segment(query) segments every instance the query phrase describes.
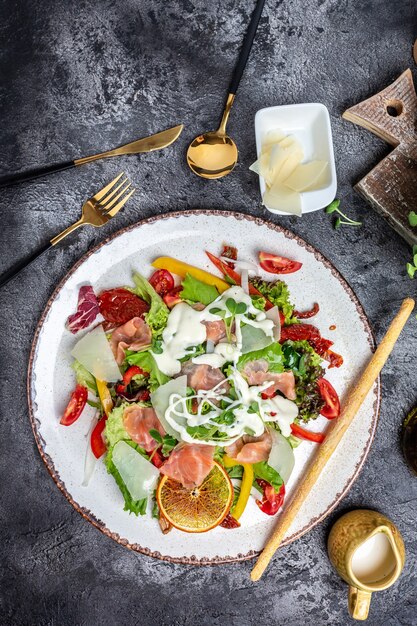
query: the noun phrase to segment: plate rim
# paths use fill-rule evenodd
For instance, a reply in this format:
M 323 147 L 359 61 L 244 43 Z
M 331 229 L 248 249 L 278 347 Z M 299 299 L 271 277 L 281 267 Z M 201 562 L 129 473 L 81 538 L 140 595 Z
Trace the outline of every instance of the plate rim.
M 261 550 L 254 550 L 233 556 L 217 556 L 210 558 L 205 557 L 199 558 L 195 556 L 172 557 L 131 542 L 111 530 L 88 509 L 78 504 L 67 489 L 54 465 L 52 458 L 45 451 L 45 442 L 38 429 L 34 409 L 35 402 L 32 397 L 33 371 L 40 334 L 46 318 L 55 300 L 67 281 L 87 259 L 119 236 L 148 224 L 152 224 L 161 220 L 199 215 L 229 217 L 239 220 L 246 220 L 283 234 L 287 239 L 294 240 L 308 251 L 330 271 L 340 283 L 354 305 L 365 330 L 370 347 L 373 352 L 376 346 L 375 337 L 369 321 L 361 303 L 348 282 L 341 273 L 325 255 L 298 235 L 286 228 L 260 217 L 221 209 L 187 209 L 150 216 L 118 230 L 84 253 L 61 279 L 50 296 L 36 325 L 29 355 L 26 390 L 30 421 L 36 444 L 41 457 L 50 475 L 59 489 L 77 512 L 94 527 L 121 545 L 135 552 L 170 563 L 205 566 L 239 562 L 251 559 L 259 555 Z M 327 517 L 349 492 L 357 478 L 366 460 L 373 442 L 380 415 L 381 395 L 380 375 L 376 382 L 376 396 L 373 406 L 373 417 L 366 445 L 353 473 L 347 480 L 345 485 L 325 511 L 311 520 L 307 525 L 283 541 L 281 547 L 288 545 L 311 530 Z

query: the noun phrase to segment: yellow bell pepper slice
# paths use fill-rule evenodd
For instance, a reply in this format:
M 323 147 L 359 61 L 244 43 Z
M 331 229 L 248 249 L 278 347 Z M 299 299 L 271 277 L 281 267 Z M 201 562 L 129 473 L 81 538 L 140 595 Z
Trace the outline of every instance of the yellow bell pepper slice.
M 225 455 L 222 460 L 224 466 L 228 468 L 240 465 L 243 467 L 243 474 L 239 496 L 233 512 L 233 517 L 237 520 L 239 520 L 247 505 L 253 484 L 254 476 L 253 468 L 251 464 L 238 462 Z
M 195 278 L 209 285 L 215 286 L 221 294 L 231 286 L 225 281 L 206 271 L 178 260 L 170 257 L 159 257 L 153 261 L 152 266 L 158 269 L 165 269 L 185 279 L 186 274 L 188 273 Z
M 106 416 L 110 413 L 113 407 L 113 401 L 109 390 L 106 382 L 96 379 L 97 388 L 100 401 L 103 407 L 104 412 Z

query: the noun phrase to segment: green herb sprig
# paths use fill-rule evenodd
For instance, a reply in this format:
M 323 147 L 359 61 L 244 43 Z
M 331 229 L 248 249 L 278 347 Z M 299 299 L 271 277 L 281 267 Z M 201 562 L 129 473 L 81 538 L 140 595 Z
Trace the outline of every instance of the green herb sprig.
M 243 302 L 237 302 L 232 298 L 228 298 L 225 303 L 227 309 L 230 314 L 231 315 L 227 315 L 227 311 L 223 310 L 218 307 L 215 307 L 209 310 L 210 313 L 217 315 L 223 319 L 225 323 L 227 338 L 230 344 L 231 340 L 231 331 L 236 315 L 243 314 L 247 312 L 247 305 Z
M 362 225 L 362 222 L 357 221 L 353 220 L 339 210 L 340 200 L 336 199 L 330 204 L 326 208 L 324 213 L 329 214 L 338 213 L 343 219 L 337 216 L 333 223 L 333 226 L 335 230 L 339 229 L 342 225 L 351 226 L 357 227 Z
M 408 219 L 410 226 L 415 227 L 417 226 L 417 213 L 413 211 L 410 211 L 408 215 Z
M 158 442 L 162 446 L 161 451 L 163 456 L 168 456 L 172 449 L 176 446 L 178 442 L 175 438 L 168 434 L 162 436 L 156 429 L 152 429 L 148 432 L 154 440 Z
M 413 262 L 406 265 L 408 275 L 412 280 L 414 277 L 415 273 L 417 270 L 417 245 L 413 245 Z
M 413 258 L 413 263 L 407 263 L 406 266 L 407 272 L 410 279 L 413 279 L 416 271 L 417 271 L 417 245 L 414 245 L 412 250 Z M 410 211 L 408 214 L 408 221 L 411 227 L 417 227 L 417 213 L 414 211 Z

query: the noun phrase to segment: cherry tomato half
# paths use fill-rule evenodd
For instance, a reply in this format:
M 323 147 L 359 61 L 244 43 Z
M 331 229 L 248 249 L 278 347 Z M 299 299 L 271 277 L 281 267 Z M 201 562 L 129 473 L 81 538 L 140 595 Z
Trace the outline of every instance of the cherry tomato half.
M 149 372 L 147 372 L 138 366 L 132 365 L 127 369 L 123 375 L 123 383 L 116 385 L 116 393 L 124 393 L 127 387 L 131 382 L 133 377 L 137 375 L 141 375 L 147 377 L 149 376 Z
M 261 511 L 269 515 L 275 515 L 283 504 L 285 496 L 285 487 L 283 483 L 278 493 L 276 493 L 274 488 L 271 484 L 261 478 L 256 481 L 263 491 L 263 496 L 262 501 L 256 499 L 256 502 Z
M 106 321 L 116 325 L 121 325 L 135 317 L 142 317 L 149 309 L 149 305 L 143 300 L 131 292 L 123 288 L 117 288 L 102 292 L 98 297 L 99 307 L 100 312 Z
M 320 394 L 322 399 L 325 403 L 325 405 L 320 412 L 322 415 L 328 419 L 333 419 L 339 417 L 340 413 L 340 401 L 337 393 L 329 381 L 323 378 L 319 378 L 317 382 Z
M 162 297 L 166 305 L 171 309 L 177 304 L 181 302 L 182 301 L 180 295 L 183 289 L 183 285 L 178 285 L 180 286 L 175 287 Z
M 175 283 L 172 275 L 169 271 L 164 269 L 160 269 L 153 273 L 153 274 L 149 280 L 149 282 L 158 294 L 162 297 L 164 296 L 173 289 Z
M 166 460 L 159 448 L 155 448 L 154 450 L 149 452 L 150 456 L 149 460 L 156 468 L 160 468 L 165 461 Z
M 206 254 L 210 260 L 221 273 L 226 277 L 234 284 L 241 285 L 241 278 L 240 274 L 233 269 L 230 265 L 221 259 L 206 251 Z M 249 281 L 249 294 L 264 297 L 253 285 Z M 267 310 L 272 309 L 274 305 L 270 301 L 266 299 L 265 308 Z
M 299 438 L 307 440 L 312 442 L 321 443 L 324 441 L 325 437 L 324 433 L 317 432 L 313 432 L 303 428 L 298 424 L 292 422 L 291 427 L 292 434 Z
M 293 273 L 297 271 L 302 267 L 302 263 L 295 261 L 289 259 L 285 257 L 268 253 L 261 251 L 259 255 L 260 266 L 267 272 L 275 274 L 286 274 Z
M 71 397 L 63 415 L 59 423 L 62 425 L 68 426 L 74 423 L 80 416 L 87 402 L 88 392 L 87 388 L 81 385 L 77 384 L 76 388 L 72 393 Z

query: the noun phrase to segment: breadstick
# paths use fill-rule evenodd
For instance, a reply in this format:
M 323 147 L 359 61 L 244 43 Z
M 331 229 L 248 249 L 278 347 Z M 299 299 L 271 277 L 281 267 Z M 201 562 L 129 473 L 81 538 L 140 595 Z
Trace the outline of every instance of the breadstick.
M 340 417 L 333 422 L 325 439 L 314 458 L 312 463 L 296 488 L 293 496 L 286 505 L 279 518 L 277 525 L 257 561 L 251 573 L 251 579 L 255 581 L 259 580 L 282 541 L 286 533 L 301 507 L 320 475 L 330 457 L 333 453 L 379 375 L 414 307 L 414 299 L 406 298 L 403 302 L 399 311 L 392 322 L 380 344 L 370 360 L 357 383 L 350 391 Z

